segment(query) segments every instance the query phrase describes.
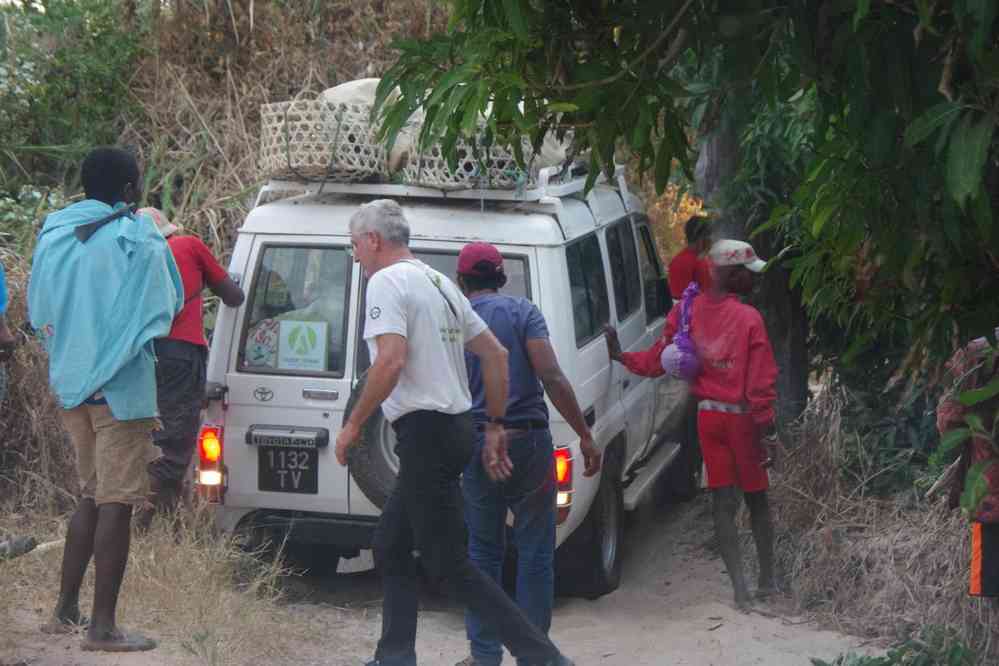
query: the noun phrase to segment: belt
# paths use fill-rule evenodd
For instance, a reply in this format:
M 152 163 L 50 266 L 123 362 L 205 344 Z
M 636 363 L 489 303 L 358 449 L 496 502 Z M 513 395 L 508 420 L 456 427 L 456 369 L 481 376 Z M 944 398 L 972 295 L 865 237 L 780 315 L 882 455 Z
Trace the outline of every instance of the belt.
M 701 411 L 709 411 L 726 413 L 739 414 L 748 413 L 748 408 L 743 405 L 722 402 L 711 400 L 700 400 L 697 407 Z
M 519 430 L 526 431 L 547 429 L 549 425 L 548 421 L 537 419 L 531 419 L 506 423 L 505 428 L 509 430 Z
M 528 419 L 509 422 L 504 423 L 505 430 L 520 431 L 544 430 L 549 428 L 549 424 L 546 420 L 540 419 Z M 485 428 L 485 422 L 478 422 L 476 425 L 480 430 Z

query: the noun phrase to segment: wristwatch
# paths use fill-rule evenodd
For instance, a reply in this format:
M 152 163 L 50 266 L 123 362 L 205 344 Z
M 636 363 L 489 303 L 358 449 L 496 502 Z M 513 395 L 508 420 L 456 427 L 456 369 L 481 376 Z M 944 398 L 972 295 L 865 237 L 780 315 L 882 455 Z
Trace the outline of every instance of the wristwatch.
M 505 426 L 506 422 L 505 417 L 501 416 L 491 416 L 487 415 L 486 420 L 486 424 L 492 424 L 496 425 Z

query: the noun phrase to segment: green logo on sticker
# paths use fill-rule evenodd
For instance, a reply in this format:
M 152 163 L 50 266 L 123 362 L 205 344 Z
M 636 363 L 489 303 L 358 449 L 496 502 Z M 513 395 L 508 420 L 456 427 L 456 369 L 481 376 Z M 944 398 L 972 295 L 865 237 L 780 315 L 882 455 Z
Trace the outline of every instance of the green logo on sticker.
M 288 338 L 289 344 L 295 353 L 301 355 L 307 355 L 314 351 L 318 345 L 318 337 L 314 329 L 306 326 L 299 325 L 292 329 Z

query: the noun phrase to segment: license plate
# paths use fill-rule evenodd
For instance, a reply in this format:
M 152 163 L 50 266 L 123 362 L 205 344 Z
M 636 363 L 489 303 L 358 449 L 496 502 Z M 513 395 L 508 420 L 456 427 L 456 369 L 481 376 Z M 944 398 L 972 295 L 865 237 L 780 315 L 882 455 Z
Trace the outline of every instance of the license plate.
M 318 449 L 280 445 L 278 446 L 260 446 L 258 450 L 258 486 L 260 491 L 312 494 L 318 494 Z

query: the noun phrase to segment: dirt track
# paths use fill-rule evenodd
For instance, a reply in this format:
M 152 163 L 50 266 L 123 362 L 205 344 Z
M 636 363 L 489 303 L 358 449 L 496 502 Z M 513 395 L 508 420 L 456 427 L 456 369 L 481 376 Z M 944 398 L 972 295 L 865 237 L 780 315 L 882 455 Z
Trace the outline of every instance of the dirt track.
M 709 504 L 705 498 L 690 505 L 660 509 L 645 506 L 629 523 L 626 538 L 626 556 L 622 587 L 615 593 L 596 601 L 557 599 L 552 634 L 554 641 L 580 665 L 635 666 L 677 666 L 810 665 L 810 656 L 828 659 L 858 646 L 860 640 L 801 624 L 801 618 L 783 616 L 780 602 L 760 609 L 761 613 L 743 614 L 733 610 L 727 576 L 720 560 L 705 546 L 711 539 Z M 326 580 L 302 581 L 291 596 L 303 595 L 293 606 L 305 614 L 320 608 L 351 608 L 355 636 L 330 663 L 357 664 L 371 656 L 380 626 L 380 608 L 377 578 L 369 573 L 357 573 Z M 436 666 L 449 666 L 468 654 L 461 610 L 433 598 L 421 614 L 417 648 L 421 663 Z
M 678 666 L 809 665 L 811 656 L 827 659 L 857 647 L 860 640 L 815 628 L 785 613 L 779 601 L 748 615 L 734 611 L 724 567 L 707 545 L 711 538 L 709 503 L 704 498 L 687 506 L 663 508 L 644 507 L 628 522 L 623 586 L 615 593 L 593 602 L 579 599 L 557 599 L 552 634 L 557 644 L 581 666 Z M 322 579 L 307 577 L 288 581 L 289 609 L 311 627 L 314 640 L 304 644 L 281 663 L 356 666 L 370 659 L 380 627 L 380 591 L 377 577 L 369 570 Z M 98 655 L 79 652 L 74 636 L 54 639 L 37 634 L 37 618 L 25 616 L 23 626 L 10 627 L 25 665 L 125 666 L 206 663 L 172 644 L 142 655 Z M 461 611 L 441 598 L 429 598 L 421 612 L 418 643 L 419 663 L 431 666 L 449 666 L 468 654 Z M 363 567 L 364 562 L 355 560 L 350 565 Z

